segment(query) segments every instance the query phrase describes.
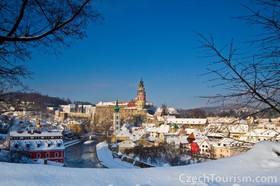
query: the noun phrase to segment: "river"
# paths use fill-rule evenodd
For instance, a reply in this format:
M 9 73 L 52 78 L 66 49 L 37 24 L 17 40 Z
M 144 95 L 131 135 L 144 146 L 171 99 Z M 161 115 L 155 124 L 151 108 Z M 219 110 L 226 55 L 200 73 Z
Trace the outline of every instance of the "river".
M 65 166 L 69 167 L 78 168 L 104 168 L 99 162 L 96 153 L 96 142 L 89 140 L 89 141 L 77 143 L 77 144 L 70 146 L 65 149 L 65 160 L 64 162 Z

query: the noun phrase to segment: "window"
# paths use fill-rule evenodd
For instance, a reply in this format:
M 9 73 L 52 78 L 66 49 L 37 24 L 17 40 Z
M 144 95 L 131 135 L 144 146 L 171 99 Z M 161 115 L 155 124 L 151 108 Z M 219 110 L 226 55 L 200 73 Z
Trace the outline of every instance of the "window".
M 41 158 L 41 153 L 37 153 L 37 158 Z
M 55 152 L 55 157 L 59 157 L 59 153 L 57 152 Z
M 50 153 L 48 151 L 46 154 L 46 158 L 49 158 L 50 157 Z
M 15 143 L 14 148 L 18 148 L 18 144 L 16 144 Z

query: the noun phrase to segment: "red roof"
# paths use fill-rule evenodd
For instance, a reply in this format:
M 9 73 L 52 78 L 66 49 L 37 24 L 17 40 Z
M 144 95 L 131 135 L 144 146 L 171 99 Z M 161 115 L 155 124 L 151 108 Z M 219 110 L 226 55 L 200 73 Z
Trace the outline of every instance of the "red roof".
M 130 102 L 127 104 L 127 107 L 135 107 L 136 105 L 136 101 L 135 100 Z

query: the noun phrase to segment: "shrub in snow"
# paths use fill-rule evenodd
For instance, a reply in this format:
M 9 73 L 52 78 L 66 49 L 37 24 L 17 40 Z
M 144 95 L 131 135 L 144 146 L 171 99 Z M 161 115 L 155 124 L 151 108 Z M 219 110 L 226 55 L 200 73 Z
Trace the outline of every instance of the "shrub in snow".
M 21 151 L 11 151 L 1 150 L 0 153 L 0 162 L 4 162 L 17 163 L 27 163 L 32 164 L 35 162 L 29 158 L 28 159 L 28 155 L 27 152 Z

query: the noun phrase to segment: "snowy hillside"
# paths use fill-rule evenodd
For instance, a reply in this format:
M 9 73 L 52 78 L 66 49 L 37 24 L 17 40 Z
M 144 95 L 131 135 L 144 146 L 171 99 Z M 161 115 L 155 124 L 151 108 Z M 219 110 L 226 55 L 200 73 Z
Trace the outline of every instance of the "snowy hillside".
M 43 165 L 39 165 L 0 163 L 0 185 L 74 185 L 112 185 L 117 186 L 130 185 L 128 186 L 137 185 L 186 185 L 232 185 L 236 186 L 243 185 L 280 185 L 280 143 L 266 142 L 260 142 L 254 146 L 251 150 L 243 154 L 237 156 L 204 163 L 178 167 L 147 168 L 145 169 L 107 169 L 77 168 L 68 168 Z

